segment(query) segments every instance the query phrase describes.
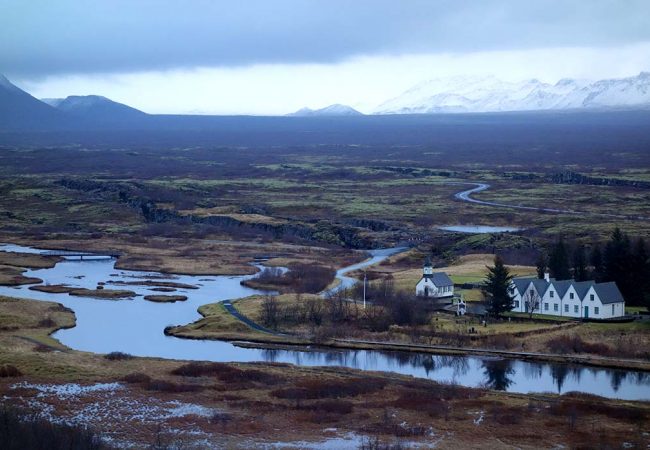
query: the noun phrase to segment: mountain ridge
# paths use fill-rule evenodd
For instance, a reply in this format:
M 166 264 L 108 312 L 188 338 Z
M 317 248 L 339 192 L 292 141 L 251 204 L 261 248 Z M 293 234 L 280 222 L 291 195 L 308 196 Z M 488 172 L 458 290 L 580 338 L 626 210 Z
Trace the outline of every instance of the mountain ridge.
M 311 117 L 318 116 L 323 117 L 327 116 L 331 117 L 338 116 L 361 116 L 365 114 L 347 105 L 339 104 L 333 104 L 326 107 L 314 110 L 306 107 L 292 113 L 287 114 L 286 116 L 293 117 Z
M 480 77 L 468 76 L 434 79 L 421 82 L 394 98 L 380 104 L 372 113 L 377 114 L 417 114 L 503 112 L 553 110 L 636 107 L 650 107 L 650 72 L 642 72 L 638 75 L 633 77 L 592 81 L 564 78 L 553 84 L 533 79 L 516 82 L 502 81 L 493 76 Z

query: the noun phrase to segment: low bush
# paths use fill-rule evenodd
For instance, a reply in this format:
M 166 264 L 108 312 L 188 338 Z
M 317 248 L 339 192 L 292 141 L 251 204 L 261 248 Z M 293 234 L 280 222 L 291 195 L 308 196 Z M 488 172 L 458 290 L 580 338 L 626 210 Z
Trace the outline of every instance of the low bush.
M 110 361 L 114 361 L 129 360 L 133 358 L 133 356 L 129 354 L 121 352 L 115 351 L 117 352 L 112 352 L 105 355 L 104 354 L 104 358 Z
M 172 393 L 191 392 L 195 392 L 200 390 L 203 388 L 201 386 L 188 384 L 179 384 L 170 382 L 163 380 L 159 380 L 151 379 L 147 382 L 143 382 L 142 384 L 145 389 L 150 391 L 154 391 Z
M 56 323 L 52 318 L 48 317 L 43 319 L 38 322 L 38 327 L 41 328 L 52 328 L 56 327 Z
M 201 377 L 205 376 L 212 377 L 216 377 L 222 381 L 229 383 L 235 383 L 254 382 L 268 385 L 282 382 L 281 378 L 275 375 L 256 369 L 241 369 L 221 363 L 188 363 L 177 368 L 171 371 L 173 375 L 189 377 Z
M 138 383 L 147 383 L 151 382 L 151 377 L 145 374 L 141 373 L 131 373 L 133 374 L 129 374 L 122 378 L 122 381 L 133 384 Z
M 350 397 L 372 393 L 384 388 L 386 381 L 378 379 L 350 379 L 345 381 L 331 380 L 307 380 L 296 383 L 295 387 L 279 389 L 271 392 L 272 397 L 295 400 Z
M 546 346 L 551 352 L 560 354 L 579 353 L 584 353 L 595 354 L 605 356 L 609 356 L 615 353 L 610 347 L 602 343 L 592 343 L 584 341 L 579 335 L 562 335 L 552 338 L 546 342 Z
M 525 414 L 529 412 L 528 408 L 520 407 L 510 407 L 498 404 L 493 406 L 489 411 L 489 416 L 492 420 L 500 425 L 516 425 L 521 423 Z
M 350 414 L 353 410 L 353 403 L 348 401 L 338 400 L 324 400 L 302 405 L 301 409 L 326 413 L 343 415 Z
M 52 450 L 98 450 L 109 449 L 110 447 L 102 443 L 100 437 L 90 430 L 80 427 L 52 423 L 33 414 L 23 414 L 13 408 L 1 407 L 0 412 L 0 447 L 5 450 L 45 449 Z
M 23 374 L 18 368 L 14 366 L 9 364 L 5 364 L 5 365 L 0 366 L 0 378 L 18 377 L 23 375 Z
M 555 415 L 574 415 L 577 417 L 591 415 L 603 415 L 613 419 L 618 419 L 634 423 L 640 423 L 648 419 L 648 414 L 643 410 L 634 406 L 616 405 L 611 404 L 605 401 L 600 401 L 596 398 L 592 399 L 579 396 L 572 396 L 568 398 L 564 398 L 559 401 L 552 404 L 548 410 L 549 413 Z

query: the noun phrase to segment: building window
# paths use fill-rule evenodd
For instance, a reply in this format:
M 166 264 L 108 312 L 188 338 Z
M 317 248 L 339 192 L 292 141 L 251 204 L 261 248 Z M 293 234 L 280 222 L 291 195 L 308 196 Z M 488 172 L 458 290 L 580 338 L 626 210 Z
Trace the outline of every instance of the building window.
M 530 290 L 529 292 L 531 297 L 534 296 L 535 292 L 534 289 L 530 289 Z
M 616 314 L 615 313 L 615 306 L 616 305 L 612 304 L 612 315 Z
M 564 306 L 564 312 L 567 313 L 569 312 L 569 306 L 570 305 L 566 304 Z
M 554 304 L 554 312 L 558 312 L 559 310 L 559 306 L 558 304 Z
M 551 290 L 550 293 L 550 298 L 554 298 L 554 291 Z
M 574 293 L 570 293 L 570 299 L 574 299 Z
M 544 306 L 545 311 L 548 311 L 549 309 L 549 303 L 545 303 Z
M 594 301 L 594 294 L 590 294 L 590 300 L 593 301 Z
M 578 305 L 574 305 L 574 313 L 578 314 L 577 313 L 579 312 L 579 307 Z
M 595 315 L 599 315 L 599 307 L 594 307 L 594 311 Z
M 514 308 L 519 308 L 520 304 L 519 301 L 514 301 Z

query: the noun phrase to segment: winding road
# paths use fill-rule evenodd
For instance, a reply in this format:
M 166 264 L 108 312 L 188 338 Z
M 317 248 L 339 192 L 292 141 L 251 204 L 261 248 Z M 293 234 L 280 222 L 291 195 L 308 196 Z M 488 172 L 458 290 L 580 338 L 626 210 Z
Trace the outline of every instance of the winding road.
M 454 194 L 454 198 L 458 200 L 487 206 L 525 210 L 550 213 L 554 213 L 593 216 L 632 220 L 637 220 L 646 221 L 650 218 L 642 216 L 633 216 L 616 214 L 581 211 L 566 209 L 551 208 L 515 205 L 476 199 L 470 196 L 473 194 L 484 191 L 491 187 L 489 184 L 476 182 L 450 182 L 445 184 L 458 185 L 470 185 L 475 187 Z

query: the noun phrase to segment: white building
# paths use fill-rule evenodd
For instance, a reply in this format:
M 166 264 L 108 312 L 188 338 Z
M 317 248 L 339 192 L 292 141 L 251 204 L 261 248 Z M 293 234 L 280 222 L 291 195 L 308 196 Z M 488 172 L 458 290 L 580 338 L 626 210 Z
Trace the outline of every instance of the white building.
M 417 284 L 416 287 L 416 296 L 434 298 L 442 298 L 453 297 L 454 287 L 452 280 L 443 272 L 433 272 L 433 268 L 430 260 L 428 257 L 425 261 L 423 268 L 423 276 Z
M 625 301 L 618 288 L 614 282 L 598 283 L 591 281 L 577 282 L 573 280 L 558 281 L 547 276 L 543 279 L 528 277 L 513 278 L 514 306 L 512 311 L 527 313 L 532 310 L 534 313 L 579 318 L 605 319 L 625 316 Z

